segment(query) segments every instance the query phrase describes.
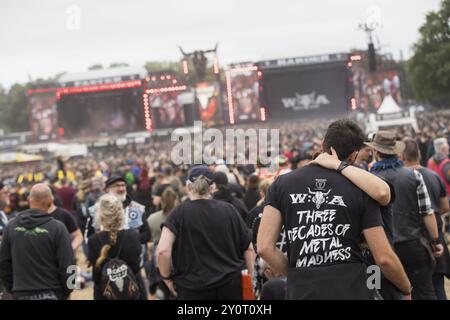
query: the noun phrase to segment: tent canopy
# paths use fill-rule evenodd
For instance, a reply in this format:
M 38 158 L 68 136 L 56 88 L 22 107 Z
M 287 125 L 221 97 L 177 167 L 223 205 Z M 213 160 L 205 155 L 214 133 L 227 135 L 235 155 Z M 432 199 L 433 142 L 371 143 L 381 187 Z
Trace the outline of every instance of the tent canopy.
M 377 114 L 388 114 L 401 112 L 402 110 L 392 97 L 391 95 L 387 95 L 383 100 L 383 101 L 380 107 L 377 112 Z
M 32 155 L 23 153 L 15 152 L 7 152 L 9 153 L 4 153 L 0 154 L 0 163 L 23 163 L 37 161 L 42 161 L 43 157 L 39 155 Z

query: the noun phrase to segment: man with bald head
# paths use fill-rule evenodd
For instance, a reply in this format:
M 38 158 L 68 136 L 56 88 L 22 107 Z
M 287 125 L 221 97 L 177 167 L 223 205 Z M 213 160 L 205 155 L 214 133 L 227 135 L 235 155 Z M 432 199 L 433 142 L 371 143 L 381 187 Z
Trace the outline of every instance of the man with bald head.
M 46 184 L 35 184 L 31 190 L 29 198 L 30 209 L 19 213 L 17 217 L 9 222 L 4 231 L 0 251 L 0 277 L 8 291 L 13 294 L 14 298 L 20 300 L 54 300 L 67 299 L 71 291 L 69 277 L 74 274 L 69 267 L 75 264 L 71 243 L 70 235 L 63 223 L 54 219 L 47 213 L 53 201 L 51 191 Z

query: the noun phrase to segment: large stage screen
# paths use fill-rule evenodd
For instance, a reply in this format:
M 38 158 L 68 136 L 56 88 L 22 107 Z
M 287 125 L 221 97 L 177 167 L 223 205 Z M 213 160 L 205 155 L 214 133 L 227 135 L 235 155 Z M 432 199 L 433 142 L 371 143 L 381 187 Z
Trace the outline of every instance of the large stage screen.
M 276 120 L 293 119 L 311 115 L 317 116 L 326 115 L 339 115 L 347 112 L 349 107 L 348 96 L 348 89 L 349 83 L 347 66 L 343 63 L 341 64 L 325 64 L 310 66 L 282 68 L 271 70 L 263 71 L 263 99 L 267 107 L 269 115 L 269 119 Z
M 240 69 L 230 70 L 231 94 L 233 101 L 234 112 L 237 123 L 243 122 L 256 121 L 260 119 L 259 85 L 257 71 L 250 68 L 242 68 Z
M 180 98 L 180 92 L 165 92 L 163 93 L 153 93 L 149 95 L 149 103 L 151 110 L 152 117 L 155 128 L 170 128 L 177 127 L 185 125 L 185 115 L 184 108 L 182 102 Z
M 57 128 L 56 97 L 55 92 L 49 92 L 43 93 L 33 94 L 29 95 L 28 103 L 29 101 L 28 109 L 30 129 L 34 137 L 39 140 L 43 140 L 52 139 L 56 137 Z
M 144 119 L 144 112 L 142 104 L 142 94 L 136 88 L 103 92 L 83 94 L 63 95 L 58 103 L 58 120 L 60 127 L 64 128 L 65 137 L 84 137 L 114 134 L 120 134 L 145 130 Z
M 362 66 L 354 67 L 353 74 L 353 80 L 355 91 L 354 95 L 358 106 L 363 110 L 369 112 L 375 112 L 380 106 L 386 95 L 391 95 L 398 104 L 402 103 L 399 72 L 396 70 L 382 70 L 372 73 L 368 73 Z
M 203 121 L 207 125 L 215 125 L 220 124 L 223 119 L 223 114 L 220 96 L 220 87 L 219 83 L 215 82 L 204 82 L 197 84 L 195 90 L 195 103 L 199 120 Z

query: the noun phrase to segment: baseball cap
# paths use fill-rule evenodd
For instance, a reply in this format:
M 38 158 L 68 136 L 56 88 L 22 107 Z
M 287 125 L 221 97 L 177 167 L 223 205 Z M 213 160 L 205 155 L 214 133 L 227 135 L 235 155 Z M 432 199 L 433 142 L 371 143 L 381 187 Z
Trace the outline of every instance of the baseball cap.
M 106 188 L 112 185 L 117 182 L 122 181 L 122 182 L 126 182 L 124 178 L 120 176 L 111 176 L 105 183 L 105 188 Z
M 192 167 L 189 173 L 188 180 L 192 182 L 194 182 L 199 176 L 203 176 L 207 178 L 208 179 L 208 183 L 211 184 L 213 183 L 213 174 L 206 165 L 198 165 L 193 167 Z

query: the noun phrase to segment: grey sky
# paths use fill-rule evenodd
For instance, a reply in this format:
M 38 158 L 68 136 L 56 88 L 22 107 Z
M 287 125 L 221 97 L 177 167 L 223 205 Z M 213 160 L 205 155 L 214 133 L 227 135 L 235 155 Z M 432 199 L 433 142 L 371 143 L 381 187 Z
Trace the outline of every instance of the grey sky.
M 29 74 L 32 78 L 52 76 L 61 71 L 78 72 L 85 71 L 88 66 L 97 63 L 108 65 L 112 62 L 126 62 L 132 65 L 142 66 L 146 60 L 180 60 L 180 54 L 176 46 L 181 44 L 186 51 L 211 48 L 219 41 L 219 58 L 222 65 L 233 62 L 336 52 L 345 52 L 352 48 L 366 48 L 366 35 L 357 29 L 358 24 L 368 18 L 367 8 L 373 4 L 380 8 L 381 26 L 376 33 L 383 52 L 392 52 L 395 58 L 399 58 L 399 53 L 402 49 L 405 59 L 411 55 L 411 46 L 417 40 L 419 27 L 424 21 L 426 13 L 439 8 L 440 0 L 225 0 L 165 0 L 161 1 L 147 0 L 111 1 L 101 0 L 0 0 L 0 85 L 7 87 L 16 82 L 26 82 Z M 70 16 L 66 11 L 72 5 L 77 5 L 81 10 L 81 28 L 73 31 L 66 26 Z

